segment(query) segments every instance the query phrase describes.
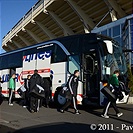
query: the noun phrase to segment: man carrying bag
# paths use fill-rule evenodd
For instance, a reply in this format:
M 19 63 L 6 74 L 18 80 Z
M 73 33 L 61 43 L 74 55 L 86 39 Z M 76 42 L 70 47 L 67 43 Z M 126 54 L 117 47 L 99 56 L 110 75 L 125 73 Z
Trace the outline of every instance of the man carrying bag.
M 117 107 L 116 105 L 116 101 L 118 97 L 118 95 L 122 94 L 121 93 L 119 87 L 119 79 L 118 81 L 119 71 L 117 70 L 115 70 L 113 75 L 112 76 L 109 81 L 109 86 L 104 87 L 101 91 L 106 97 L 107 97 L 108 101 L 105 107 L 101 116 L 104 118 L 109 118 L 108 114 L 107 116 L 108 112 L 110 106 L 111 104 L 114 109 L 116 113 L 117 117 L 119 117 L 123 115 L 123 113 L 120 113 L 120 112 Z
M 3 83 L 1 76 L 0 78 L 0 105 L 1 105 L 3 101 L 2 90 L 1 83 Z
M 30 96 L 30 109 L 31 113 L 38 112 L 39 111 L 40 103 L 41 98 L 44 98 L 45 94 L 44 96 L 44 91 L 43 87 L 44 83 L 43 82 L 43 78 L 38 74 L 38 70 L 34 70 L 34 73 L 31 77 L 29 81 L 29 85 L 30 93 L 29 92 Z
M 70 106 L 72 102 L 75 112 L 75 114 L 80 114 L 77 108 L 76 100 L 77 101 L 76 99 L 77 93 L 78 84 L 79 70 L 75 70 L 74 72 L 75 73 L 71 75 L 68 81 L 67 86 L 68 90 L 65 92 L 66 94 L 65 93 L 67 101 L 65 104 L 60 110 L 61 113 L 64 113 L 64 110 Z

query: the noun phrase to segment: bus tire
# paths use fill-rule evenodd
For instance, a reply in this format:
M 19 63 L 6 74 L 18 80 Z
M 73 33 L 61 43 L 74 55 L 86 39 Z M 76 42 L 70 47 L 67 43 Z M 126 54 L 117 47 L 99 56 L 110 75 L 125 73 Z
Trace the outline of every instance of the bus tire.
M 66 98 L 65 98 L 60 95 L 60 91 L 62 90 L 62 87 L 58 87 L 55 92 L 54 97 L 54 101 L 57 107 L 57 108 L 61 108 L 66 102 Z

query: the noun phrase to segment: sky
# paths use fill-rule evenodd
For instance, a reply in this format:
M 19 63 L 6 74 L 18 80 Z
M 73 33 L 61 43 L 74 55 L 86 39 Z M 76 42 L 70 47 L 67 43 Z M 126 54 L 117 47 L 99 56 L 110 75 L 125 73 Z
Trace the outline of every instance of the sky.
M 3 52 L 2 47 L 1 49 L 2 42 L 2 38 L 12 29 L 23 16 L 27 13 L 38 0 L 0 0 L 0 53 Z

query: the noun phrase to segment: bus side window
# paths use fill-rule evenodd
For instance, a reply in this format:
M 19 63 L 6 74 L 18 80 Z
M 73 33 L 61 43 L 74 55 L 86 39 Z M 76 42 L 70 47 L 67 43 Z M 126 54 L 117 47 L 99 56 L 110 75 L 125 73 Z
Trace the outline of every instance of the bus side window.
M 57 44 L 55 47 L 55 53 L 53 53 L 54 58 L 53 56 L 54 62 L 55 63 L 60 62 L 67 61 L 67 56 L 63 50 L 63 49 L 58 46 Z
M 52 51 L 51 56 L 51 63 L 55 63 L 55 60 L 56 56 L 54 51 Z

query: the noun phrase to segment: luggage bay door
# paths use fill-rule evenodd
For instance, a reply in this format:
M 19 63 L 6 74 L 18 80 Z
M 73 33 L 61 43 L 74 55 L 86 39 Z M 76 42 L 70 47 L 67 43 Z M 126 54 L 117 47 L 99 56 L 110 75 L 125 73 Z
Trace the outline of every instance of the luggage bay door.
M 34 70 L 37 69 L 39 74 L 43 77 L 50 77 L 50 72 L 51 66 L 50 61 L 51 63 L 51 51 L 43 51 L 45 52 L 40 52 L 24 56 L 23 57 L 23 78 L 27 78 L 27 75 L 31 74 L 30 75 L 34 74 Z
M 6 97 L 10 96 L 9 95 L 9 88 L 8 90 L 9 86 L 10 73 L 10 69 L 3 69 L 5 70 L 1 70 L 1 76 L 3 83 L 1 84 L 2 90 L 2 94 Z
M 36 53 L 34 54 L 24 55 L 23 58 L 23 70 L 22 75 L 23 79 L 27 78 L 28 75 L 32 75 L 33 74 L 36 67 L 35 68 L 36 64 L 36 61 L 37 57 L 36 59 L 37 55 Z
M 39 51 L 37 60 L 36 65 L 36 69 L 37 69 L 39 74 L 43 77 L 50 77 L 51 63 L 51 51 L 48 51 L 44 52 L 40 52 Z

